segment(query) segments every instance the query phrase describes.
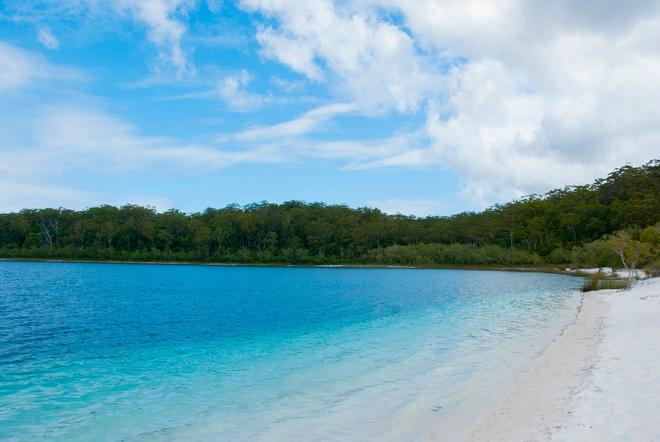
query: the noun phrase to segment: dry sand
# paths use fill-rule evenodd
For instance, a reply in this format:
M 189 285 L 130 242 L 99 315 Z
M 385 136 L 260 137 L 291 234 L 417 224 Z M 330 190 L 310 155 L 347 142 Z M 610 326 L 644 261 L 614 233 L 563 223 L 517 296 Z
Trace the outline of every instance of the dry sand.
M 470 441 L 530 441 L 549 440 L 572 441 L 660 441 L 660 277 L 637 283 L 632 289 L 620 291 L 603 291 L 586 293 L 575 321 L 563 330 L 562 334 L 548 346 L 525 377 L 488 413 L 477 421 L 460 439 Z

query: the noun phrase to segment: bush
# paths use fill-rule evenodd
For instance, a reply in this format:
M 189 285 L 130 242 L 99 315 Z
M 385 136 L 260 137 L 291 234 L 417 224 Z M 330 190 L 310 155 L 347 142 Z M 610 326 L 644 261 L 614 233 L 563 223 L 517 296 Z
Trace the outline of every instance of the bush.
M 494 245 L 481 247 L 465 244 L 443 244 L 432 243 L 405 246 L 399 245 L 392 246 L 382 249 L 374 249 L 369 251 L 365 257 L 365 261 L 397 265 L 521 265 L 538 264 L 542 262 L 540 256 L 525 251 L 516 249 L 512 250 Z
M 600 290 L 613 289 L 626 289 L 629 285 L 629 281 L 621 279 L 615 278 L 608 278 L 600 273 L 596 273 L 585 279 L 582 291 L 585 292 Z
M 617 267 L 621 265 L 619 259 L 606 240 L 598 240 L 586 244 L 580 247 L 574 247 L 571 252 L 571 262 L 574 266 L 581 267 Z
M 551 264 L 567 264 L 571 262 L 571 252 L 568 250 L 560 247 L 555 249 L 547 255 L 544 259 L 545 262 Z

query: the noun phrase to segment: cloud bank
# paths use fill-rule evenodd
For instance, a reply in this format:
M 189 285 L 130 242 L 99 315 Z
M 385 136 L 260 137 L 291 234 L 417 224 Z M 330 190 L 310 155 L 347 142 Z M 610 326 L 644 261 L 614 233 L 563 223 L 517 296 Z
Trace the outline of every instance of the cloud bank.
M 431 164 L 450 166 L 464 177 L 466 194 L 484 203 L 574 182 L 585 182 L 627 162 L 642 163 L 657 154 L 660 143 L 660 127 L 655 109 L 660 105 L 660 47 L 651 42 L 660 41 L 660 15 L 657 1 L 613 2 L 560 1 L 547 5 L 525 0 L 399 0 L 336 2 L 329 0 L 311 3 L 301 0 L 242 0 L 242 7 L 266 16 L 266 25 L 256 33 L 264 55 L 284 64 L 312 81 L 330 84 L 365 114 L 376 112 L 424 113 L 426 122 L 423 128 L 430 139 L 429 148 L 412 155 L 399 155 L 378 159 L 373 166 L 425 166 Z
M 84 103 L 33 106 L 40 94 L 34 94 L 21 119 L 7 117 L 0 120 L 0 179 L 37 190 L 44 177 L 78 168 L 122 171 L 150 167 L 165 167 L 183 171 L 210 171 L 244 162 L 338 161 L 347 169 L 368 169 L 388 167 L 452 169 L 463 181 L 465 195 L 483 205 L 571 183 L 585 183 L 625 163 L 643 163 L 657 156 L 660 137 L 658 110 L 660 103 L 660 1 L 644 0 L 633 2 L 559 0 L 545 5 L 531 0 L 240 0 L 236 3 L 255 22 L 253 38 L 263 62 L 286 68 L 291 74 L 285 82 L 274 74 L 270 81 L 281 90 L 298 85 L 285 93 L 303 95 L 306 84 L 325 92 L 324 97 L 292 117 L 290 112 L 271 125 L 245 124 L 230 133 L 206 134 L 204 143 L 143 134 L 139 127 L 100 106 L 87 107 Z M 189 19 L 204 6 L 212 14 L 222 14 L 223 3 L 186 0 L 124 0 L 111 4 L 89 0 L 68 0 L 61 2 L 43 2 L 59 14 L 80 14 L 92 22 L 108 15 L 137 24 L 143 30 L 145 42 L 157 51 L 156 71 L 171 71 L 182 84 L 197 72 Z M 85 77 L 80 71 L 51 63 L 42 56 L 0 40 L 0 99 L 12 96 L 59 82 L 77 83 Z M 208 81 L 210 92 L 181 94 L 181 99 L 207 98 L 221 100 L 229 110 L 245 114 L 296 101 L 261 91 L 250 91 L 259 69 L 231 67 Z M 388 125 L 387 134 L 358 137 L 337 120 L 368 119 Z M 63 49 L 50 27 L 35 26 L 38 40 L 45 49 Z M 395 127 L 397 116 L 417 123 Z M 63 187 L 61 195 L 82 196 Z M 432 207 L 431 202 L 419 200 L 419 206 Z

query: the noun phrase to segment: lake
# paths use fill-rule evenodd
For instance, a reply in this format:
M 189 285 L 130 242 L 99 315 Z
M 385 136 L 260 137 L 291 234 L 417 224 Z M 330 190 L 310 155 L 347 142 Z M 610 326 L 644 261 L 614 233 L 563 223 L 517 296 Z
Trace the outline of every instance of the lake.
M 535 358 L 575 316 L 580 302 L 581 279 L 549 274 L 463 270 L 262 267 L 13 262 L 0 262 L 0 439 L 13 440 L 424 440 L 436 434 L 450 439 L 491 406 L 529 369 Z

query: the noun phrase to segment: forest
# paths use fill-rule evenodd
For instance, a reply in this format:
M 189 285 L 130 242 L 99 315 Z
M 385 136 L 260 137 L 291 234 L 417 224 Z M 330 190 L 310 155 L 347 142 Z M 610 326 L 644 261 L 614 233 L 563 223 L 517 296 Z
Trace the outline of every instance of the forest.
M 105 205 L 78 211 L 61 208 L 25 209 L 15 213 L 0 214 L 0 258 L 50 258 L 57 259 L 300 264 L 488 265 L 529 265 L 573 263 L 577 265 L 617 266 L 619 259 L 608 245 L 608 236 L 617 233 L 645 246 L 639 260 L 642 265 L 658 262 L 660 207 L 660 160 L 654 160 L 640 167 L 624 166 L 591 184 L 564 187 L 541 195 L 530 195 L 505 204 L 499 204 L 480 212 L 465 212 L 450 216 L 418 217 L 386 214 L 377 209 L 292 201 L 279 204 L 263 202 L 243 206 L 233 205 L 188 214 L 177 210 L 158 212 L 154 208 L 132 205 L 117 207 Z

